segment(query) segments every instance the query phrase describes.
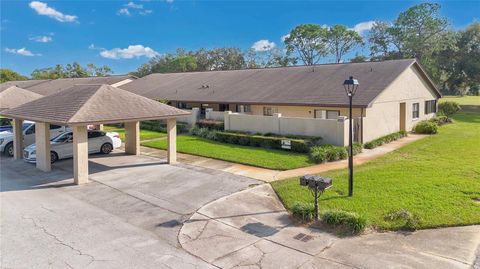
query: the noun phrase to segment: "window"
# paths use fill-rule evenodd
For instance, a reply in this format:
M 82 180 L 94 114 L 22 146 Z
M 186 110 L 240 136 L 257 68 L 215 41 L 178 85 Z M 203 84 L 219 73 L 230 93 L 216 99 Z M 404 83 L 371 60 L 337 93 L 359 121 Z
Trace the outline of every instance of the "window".
M 177 104 L 177 108 L 182 109 L 186 109 L 187 108 L 187 104 L 183 102 L 178 102 Z
M 92 132 L 88 132 L 88 139 L 92 138 L 101 137 L 105 135 L 105 133 L 104 132 L 94 131 L 90 131 Z
M 62 143 L 63 142 L 69 142 L 73 141 L 73 133 L 69 132 L 69 133 L 60 134 L 60 135 L 52 139 L 51 141 Z
M 425 114 L 428 114 L 437 112 L 436 109 L 437 105 L 436 107 L 436 100 L 428 100 L 430 101 L 425 101 Z
M 338 111 L 331 110 L 327 110 L 327 119 L 336 119 L 340 116 L 340 112 Z
M 336 119 L 340 116 L 340 112 L 336 110 L 315 110 L 314 112 L 314 116 L 315 118 L 324 119 Z
M 414 119 L 418 119 L 419 117 L 419 103 L 413 103 L 412 106 L 412 118 Z
M 27 135 L 36 133 L 35 132 L 35 125 L 33 124 L 31 124 L 31 127 L 27 129 L 25 133 Z
M 52 130 L 53 129 L 58 129 L 62 127 L 63 126 L 55 125 L 50 125 L 50 129 Z
M 229 104 L 219 104 L 219 111 L 228 111 L 229 109 Z
M 278 109 L 274 107 L 264 107 L 263 110 L 263 115 L 266 116 L 273 116 L 273 114 L 278 113 Z
M 236 105 L 236 112 L 241 113 L 246 113 L 251 112 L 251 106 L 249 105 Z

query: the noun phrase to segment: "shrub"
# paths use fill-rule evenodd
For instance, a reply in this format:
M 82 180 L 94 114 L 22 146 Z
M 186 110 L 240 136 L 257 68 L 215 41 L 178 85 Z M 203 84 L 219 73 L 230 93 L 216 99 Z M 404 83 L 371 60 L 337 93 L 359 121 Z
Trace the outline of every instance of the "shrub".
M 403 137 L 407 136 L 407 132 L 403 131 L 399 131 L 376 139 L 368 142 L 364 144 L 364 148 L 368 149 L 372 149 L 382 145 L 399 139 Z
M 456 113 L 461 109 L 460 105 L 456 102 L 451 101 L 448 101 L 438 104 L 439 114 L 447 117 L 451 117 L 452 115 Z
M 437 124 L 439 126 L 449 123 L 453 122 L 452 121 L 451 119 L 446 116 L 438 116 L 436 117 L 435 117 L 429 120 L 430 121 Z
M 140 129 L 148 130 L 166 133 L 167 132 L 166 123 L 165 123 L 161 121 L 141 121 L 140 125 Z M 177 122 L 177 134 L 183 133 L 187 133 L 189 131 L 187 123 Z
M 354 156 L 362 152 L 363 146 L 361 143 L 355 142 L 353 144 L 353 154 Z M 347 151 L 348 153 L 348 150 Z
M 311 160 L 316 163 L 322 163 L 328 161 L 335 161 L 339 160 L 346 159 L 348 155 L 348 147 L 342 147 L 330 145 L 317 145 L 319 146 L 314 146 L 310 148 L 310 153 L 309 155 Z M 358 145 L 353 144 L 353 149 L 354 153 L 359 150 L 358 149 Z
M 400 210 L 392 212 L 386 215 L 384 219 L 387 221 L 404 221 L 404 225 L 402 227 L 403 229 L 415 231 L 417 228 L 420 223 L 420 219 L 417 215 L 410 212 L 406 209 L 400 209 Z
M 424 134 L 436 134 L 438 131 L 438 126 L 436 123 L 426 120 L 420 122 L 415 125 L 414 130 L 415 133 Z
M 321 214 L 321 219 L 323 223 L 334 228 L 340 228 L 345 230 L 351 234 L 359 234 L 363 232 L 367 226 L 367 222 L 366 218 L 357 214 L 352 212 L 348 212 L 340 210 L 330 210 Z
M 292 206 L 291 210 L 293 217 L 303 222 L 309 222 L 313 220 L 314 219 L 314 215 L 315 209 L 313 204 L 310 204 L 297 202 Z
M 212 130 L 224 131 L 224 122 L 220 121 L 206 120 L 201 120 L 196 123 L 197 127 L 202 128 L 206 128 Z

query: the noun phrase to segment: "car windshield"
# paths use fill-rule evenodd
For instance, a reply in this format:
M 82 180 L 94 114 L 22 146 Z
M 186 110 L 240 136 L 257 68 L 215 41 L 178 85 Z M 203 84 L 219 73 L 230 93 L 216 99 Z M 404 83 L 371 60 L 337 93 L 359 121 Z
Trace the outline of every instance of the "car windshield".
M 22 129 L 25 130 L 34 123 L 23 123 L 22 125 Z
M 70 133 L 67 133 L 61 134 L 51 139 L 52 142 L 65 142 L 73 139 L 73 135 L 70 131 Z

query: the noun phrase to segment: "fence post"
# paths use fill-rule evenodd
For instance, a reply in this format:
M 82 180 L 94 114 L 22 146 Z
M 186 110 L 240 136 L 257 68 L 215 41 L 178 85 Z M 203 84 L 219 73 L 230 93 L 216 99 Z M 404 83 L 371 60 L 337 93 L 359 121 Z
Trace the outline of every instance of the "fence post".
M 191 109 L 191 113 L 192 113 L 189 120 L 189 124 L 193 126 L 195 125 L 198 120 L 200 112 L 200 109 L 198 107 L 194 107 Z
M 337 145 L 341 146 L 345 146 L 349 143 L 347 143 L 348 139 L 348 130 L 347 117 L 345 116 L 339 116 L 337 119 L 337 132 L 336 130 L 337 136 Z
M 225 131 L 230 130 L 230 116 L 232 113 L 232 111 L 225 111 L 224 114 L 224 129 Z
M 275 113 L 274 112 L 273 117 L 276 122 L 277 128 L 277 134 L 281 134 L 281 128 L 280 119 L 282 116 L 282 114 L 280 113 Z

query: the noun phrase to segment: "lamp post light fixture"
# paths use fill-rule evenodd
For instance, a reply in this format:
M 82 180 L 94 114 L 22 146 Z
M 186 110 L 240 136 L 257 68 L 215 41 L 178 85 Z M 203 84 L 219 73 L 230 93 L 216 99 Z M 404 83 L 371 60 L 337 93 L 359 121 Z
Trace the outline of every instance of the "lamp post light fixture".
M 345 80 L 343 84 L 346 93 L 349 99 L 349 158 L 348 162 L 349 174 L 349 196 L 353 196 L 353 137 L 352 132 L 353 134 L 352 121 L 352 101 L 353 97 L 355 94 L 359 84 L 358 80 L 353 78 L 353 76 L 350 76 L 349 79 Z

